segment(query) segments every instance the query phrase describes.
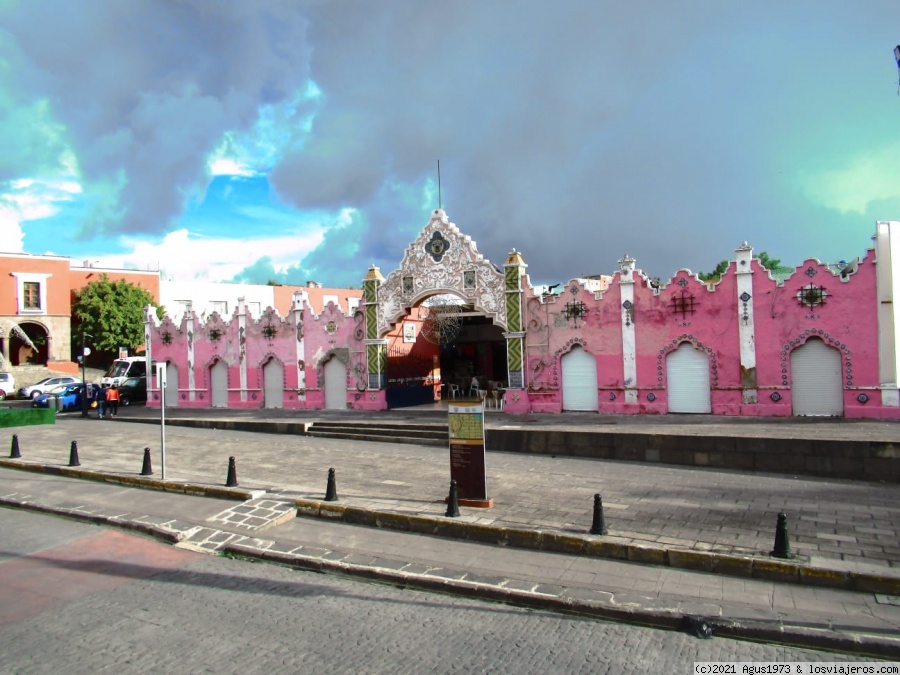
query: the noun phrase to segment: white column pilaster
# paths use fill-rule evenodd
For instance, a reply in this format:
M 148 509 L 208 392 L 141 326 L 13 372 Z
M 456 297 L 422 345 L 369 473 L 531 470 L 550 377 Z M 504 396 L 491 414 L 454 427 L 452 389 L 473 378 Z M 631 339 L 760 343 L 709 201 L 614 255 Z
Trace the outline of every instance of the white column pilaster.
M 635 259 L 626 254 L 623 258 L 619 260 L 620 270 L 619 282 L 621 298 L 621 310 L 623 353 L 623 371 L 626 403 L 636 403 L 638 399 L 636 364 L 636 346 L 634 316 L 634 283 Z
M 758 398 L 756 368 L 754 312 L 752 276 L 752 248 L 744 241 L 736 250 L 736 285 L 740 350 L 742 400 L 744 404 L 756 404 Z
M 240 398 L 241 402 L 247 402 L 247 369 L 246 346 L 247 309 L 245 297 L 238 297 L 238 319 L 240 346 L 240 361 L 239 365 L 240 371 Z

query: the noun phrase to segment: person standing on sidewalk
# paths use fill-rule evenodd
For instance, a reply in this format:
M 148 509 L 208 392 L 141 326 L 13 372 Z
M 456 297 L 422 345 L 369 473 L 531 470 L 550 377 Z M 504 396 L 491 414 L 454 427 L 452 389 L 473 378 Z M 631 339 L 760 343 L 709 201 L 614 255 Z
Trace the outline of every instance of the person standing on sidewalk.
M 105 414 L 107 397 L 108 390 L 105 384 L 98 392 L 98 418 L 103 419 Z
M 117 386 L 114 383 L 107 391 L 107 406 L 108 416 L 111 418 L 117 416 L 117 410 L 120 398 Z

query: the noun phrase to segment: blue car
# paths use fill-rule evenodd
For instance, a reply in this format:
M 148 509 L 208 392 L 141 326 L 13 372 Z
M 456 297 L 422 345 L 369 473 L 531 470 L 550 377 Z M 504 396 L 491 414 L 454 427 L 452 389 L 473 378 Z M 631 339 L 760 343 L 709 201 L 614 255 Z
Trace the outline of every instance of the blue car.
M 32 407 L 53 408 L 60 411 L 81 410 L 82 404 L 82 393 L 85 387 L 81 382 L 76 384 L 71 384 L 56 388 L 45 394 L 41 394 L 32 400 Z M 94 400 L 96 385 L 90 385 L 88 397 L 89 401 Z M 56 402 L 58 398 L 61 405 Z

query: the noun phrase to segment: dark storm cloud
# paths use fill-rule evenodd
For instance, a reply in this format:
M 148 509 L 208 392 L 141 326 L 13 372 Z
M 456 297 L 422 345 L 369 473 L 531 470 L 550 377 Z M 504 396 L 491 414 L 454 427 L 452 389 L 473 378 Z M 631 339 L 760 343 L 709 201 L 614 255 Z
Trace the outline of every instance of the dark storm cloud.
M 309 53 L 304 40 L 306 21 L 290 2 L 223 3 L 198 0 L 163 2 L 152 0 L 57 2 L 50 0 L 34 0 L 1 11 L 3 55 L 11 66 L 3 84 L 10 95 L 24 102 L 48 99 L 54 116 L 65 128 L 66 139 L 74 150 L 85 184 L 105 185 L 111 201 L 118 195 L 118 209 L 106 208 L 103 213 L 119 211 L 122 220 L 113 223 L 107 218 L 84 224 L 90 230 L 165 233 L 173 216 L 180 215 L 187 194 L 204 186 L 207 157 L 229 130 L 245 129 L 256 120 L 259 106 L 277 103 L 289 97 L 306 82 Z M 18 166 L 22 173 L 36 166 Z
M 279 191 L 300 208 L 354 206 L 372 211 L 384 200 L 377 192 L 388 181 L 418 181 L 433 177 L 435 160 L 442 160 L 444 205 L 450 216 L 496 263 L 514 246 L 523 252 L 535 276 L 558 280 L 581 274 L 612 272 L 623 253 L 634 255 L 646 273 L 667 278 L 679 267 L 710 269 L 744 240 L 785 258 L 837 254 L 809 235 L 813 218 L 820 228 L 844 231 L 855 225 L 871 231 L 870 214 L 823 212 L 819 204 L 799 208 L 787 182 L 799 167 L 785 164 L 779 151 L 791 138 L 810 134 L 812 119 L 819 119 L 824 135 L 817 144 L 839 143 L 827 126 L 847 115 L 847 94 L 863 94 L 869 55 L 839 53 L 843 32 L 866 32 L 898 11 L 888 3 L 857 8 L 830 4 L 827 19 L 816 3 L 745 5 L 711 2 L 658 3 L 564 2 L 394 2 L 384 6 L 368 2 L 308 3 L 309 38 L 314 50 L 310 74 L 325 94 L 305 151 L 287 157 L 271 176 Z M 403 233 L 389 220 L 370 217 L 371 232 L 362 241 L 361 262 L 387 237 L 398 244 L 393 263 L 402 255 Z M 415 229 L 424 224 L 428 205 L 424 205 Z M 842 73 L 839 84 L 824 73 Z

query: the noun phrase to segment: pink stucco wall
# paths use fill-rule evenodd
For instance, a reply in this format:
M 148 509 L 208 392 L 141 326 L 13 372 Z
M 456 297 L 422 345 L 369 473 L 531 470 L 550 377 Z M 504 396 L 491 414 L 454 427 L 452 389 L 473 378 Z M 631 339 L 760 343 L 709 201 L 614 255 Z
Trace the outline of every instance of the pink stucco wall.
M 844 417 L 900 418 L 900 408 L 882 406 L 878 367 L 877 287 L 873 254 L 870 250 L 851 273 L 842 276 L 816 260 L 806 260 L 788 279 L 779 282 L 754 259 L 750 263 L 752 280 L 748 305 L 756 367 L 742 367 L 740 326 L 745 314 L 744 302 L 738 297 L 737 261 L 732 261 L 720 281 L 707 285 L 685 269 L 657 289 L 640 271 L 634 275 L 633 307 L 629 318 L 622 306 L 622 275 L 616 272 L 608 290 L 594 295 L 578 281 L 570 281 L 557 296 L 540 298 L 527 283 L 524 295 L 526 338 L 526 389 L 507 392 L 506 410 L 510 413 L 559 412 L 564 409 L 560 359 L 577 344 L 595 357 L 598 377 L 597 411 L 601 413 L 669 413 L 666 358 L 685 341 L 708 356 L 712 413 L 721 415 L 792 416 L 791 383 L 791 353 L 810 339 L 820 339 L 840 353 L 843 379 Z M 624 324 L 633 323 L 636 372 L 632 402 L 627 402 L 624 363 L 628 358 L 623 345 Z M 824 302 L 811 308 L 800 302 L 798 294 L 811 284 L 824 292 Z M 567 303 L 582 301 L 587 314 L 575 320 L 564 312 Z
M 178 327 L 167 317 L 157 325 L 153 320 L 148 327 L 151 359 L 158 362 L 165 362 L 177 369 L 178 389 L 176 405 L 180 407 L 211 407 L 213 402 L 212 368 L 220 361 L 227 366 L 227 408 L 282 407 L 292 409 L 323 408 L 325 404 L 323 368 L 328 359 L 338 358 L 347 368 L 347 408 L 385 409 L 384 391 L 366 391 L 365 346 L 361 312 L 349 316 L 337 305 L 329 303 L 320 314 L 315 314 L 304 298 L 284 318 L 269 307 L 257 318 L 237 307 L 232 317 L 224 318 L 215 313 L 202 325 L 194 313 L 186 315 Z M 273 362 L 280 364 L 281 376 L 278 399 L 266 401 L 266 372 L 278 372 L 279 368 L 265 369 Z M 155 380 L 151 383 L 148 405 L 159 405 L 159 394 Z M 191 388 L 189 374 L 193 370 L 194 384 Z

